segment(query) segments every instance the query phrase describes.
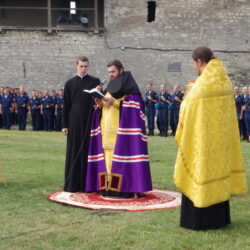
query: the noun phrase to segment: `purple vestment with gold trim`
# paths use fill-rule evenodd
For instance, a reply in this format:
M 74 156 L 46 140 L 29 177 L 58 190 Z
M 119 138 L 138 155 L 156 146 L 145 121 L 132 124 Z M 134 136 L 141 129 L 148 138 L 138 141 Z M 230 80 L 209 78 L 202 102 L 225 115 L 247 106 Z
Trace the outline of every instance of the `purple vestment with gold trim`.
M 148 152 L 146 131 L 145 124 L 144 105 L 140 94 L 132 94 L 124 99 L 121 108 L 120 120 L 114 152 L 111 173 L 111 180 L 108 184 L 105 164 L 104 153 L 102 146 L 102 140 L 99 115 L 101 113 L 99 108 L 95 109 L 92 122 L 89 148 L 87 172 L 86 187 L 86 192 L 93 192 L 103 190 L 110 190 L 120 192 L 128 192 L 135 193 L 144 192 L 152 190 L 152 185 Z

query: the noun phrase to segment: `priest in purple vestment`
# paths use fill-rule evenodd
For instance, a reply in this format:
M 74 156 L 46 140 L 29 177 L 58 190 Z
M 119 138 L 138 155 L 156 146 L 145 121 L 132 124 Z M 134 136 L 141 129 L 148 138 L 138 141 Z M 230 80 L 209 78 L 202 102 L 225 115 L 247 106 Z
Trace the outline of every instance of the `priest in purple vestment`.
M 97 106 L 94 112 L 91 130 L 88 159 L 86 186 L 86 191 L 91 192 L 101 191 L 102 194 L 128 198 L 141 196 L 143 192 L 152 190 L 152 184 L 150 170 L 145 123 L 144 106 L 139 88 L 134 79 L 129 71 L 125 72 L 122 63 L 118 60 L 113 60 L 107 66 L 110 79 L 105 94 L 105 98 L 96 100 Z

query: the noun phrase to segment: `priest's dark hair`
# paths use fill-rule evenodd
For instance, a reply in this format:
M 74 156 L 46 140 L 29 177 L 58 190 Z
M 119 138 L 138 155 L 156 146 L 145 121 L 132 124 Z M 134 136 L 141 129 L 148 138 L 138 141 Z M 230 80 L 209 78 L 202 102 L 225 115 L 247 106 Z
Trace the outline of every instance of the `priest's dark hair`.
M 114 66 L 119 70 L 123 69 L 124 70 L 123 64 L 122 64 L 120 60 L 116 59 L 111 61 L 107 64 L 107 68 L 108 67 Z
M 77 63 L 78 65 L 79 61 L 84 62 L 89 62 L 89 59 L 85 56 L 79 56 L 76 61 L 76 65 Z
M 194 61 L 197 61 L 199 59 L 203 62 L 208 63 L 210 60 L 215 58 L 212 50 L 209 48 L 205 46 L 203 46 L 196 48 L 193 52 L 192 57 Z

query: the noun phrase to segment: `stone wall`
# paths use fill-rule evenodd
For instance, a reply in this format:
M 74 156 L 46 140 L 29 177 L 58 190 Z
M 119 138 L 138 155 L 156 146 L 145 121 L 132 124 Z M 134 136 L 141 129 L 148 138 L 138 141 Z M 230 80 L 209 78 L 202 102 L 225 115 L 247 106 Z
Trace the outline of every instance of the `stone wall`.
M 132 71 L 143 92 L 147 83 L 152 82 L 157 86 L 165 82 L 170 88 L 176 84 L 186 85 L 187 80 L 196 78 L 196 74 L 193 69 L 191 54 L 194 48 L 201 45 L 207 45 L 216 51 L 216 55 L 223 59 L 233 83 L 241 85 L 249 85 L 250 73 L 250 35 L 249 31 L 250 23 L 250 0 L 157 0 L 157 5 L 155 22 L 147 23 L 147 0 L 105 0 L 105 20 L 106 32 L 102 34 L 79 32 L 56 32 L 49 34 L 43 31 L 7 31 L 0 34 L 0 85 L 18 86 L 23 85 L 28 89 L 61 88 L 66 80 L 74 74 L 75 58 L 79 55 L 85 55 L 89 57 L 91 62 L 90 73 L 103 79 L 107 79 L 106 70 L 106 64 L 110 59 L 119 58 L 124 64 L 126 69 Z

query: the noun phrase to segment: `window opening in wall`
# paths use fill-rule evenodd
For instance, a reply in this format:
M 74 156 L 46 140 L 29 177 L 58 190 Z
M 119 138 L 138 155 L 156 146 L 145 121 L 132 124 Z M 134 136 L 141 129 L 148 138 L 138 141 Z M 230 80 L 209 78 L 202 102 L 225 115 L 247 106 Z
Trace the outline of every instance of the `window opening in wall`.
M 98 32 L 104 30 L 104 0 L 38 0 L 0 0 L 0 30 L 24 29 L 25 30 L 46 30 L 50 32 L 54 30 L 58 31 L 63 30 L 90 31 Z
M 148 3 L 148 9 L 147 22 L 151 22 L 155 21 L 155 16 L 156 6 L 156 2 L 154 1 L 150 1 L 146 2 Z
M 69 13 L 67 12 L 61 12 L 58 17 L 58 24 L 61 25 L 80 25 L 85 28 L 88 28 L 89 26 L 89 19 L 87 13 L 83 11 L 79 11 L 77 4 L 76 6 L 76 1 L 70 1 L 70 8 Z M 94 16 L 90 14 L 92 13 L 88 13 L 91 15 L 89 16 Z
M 70 1 L 70 14 L 76 14 L 76 2 L 74 1 Z

